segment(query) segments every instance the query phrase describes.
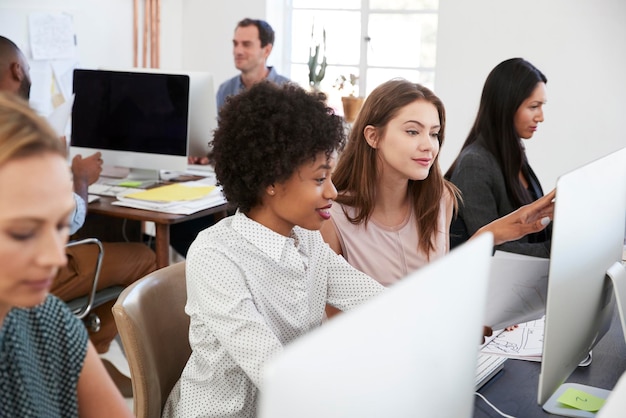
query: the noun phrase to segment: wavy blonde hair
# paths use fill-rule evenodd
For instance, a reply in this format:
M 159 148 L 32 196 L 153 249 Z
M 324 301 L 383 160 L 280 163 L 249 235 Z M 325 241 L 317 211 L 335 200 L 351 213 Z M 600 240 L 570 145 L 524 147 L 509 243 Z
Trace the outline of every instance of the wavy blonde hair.
M 34 112 L 29 106 L 27 102 L 12 93 L 0 92 L 0 166 L 15 159 L 46 153 L 57 154 L 65 158 L 65 148 L 61 140 L 45 120 Z

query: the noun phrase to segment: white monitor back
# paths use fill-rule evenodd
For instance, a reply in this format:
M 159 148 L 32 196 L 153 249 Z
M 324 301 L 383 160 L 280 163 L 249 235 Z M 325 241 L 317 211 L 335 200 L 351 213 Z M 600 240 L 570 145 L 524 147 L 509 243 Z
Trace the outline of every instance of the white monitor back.
M 263 418 L 403 417 L 468 417 L 472 415 L 477 353 L 481 339 L 487 286 L 493 243 L 491 234 L 484 234 L 455 249 L 448 255 L 411 274 L 368 303 L 341 315 L 287 347 L 281 355 L 267 365 L 260 393 L 259 416 Z
M 610 325 L 614 308 L 613 288 L 606 275 L 608 269 L 621 260 L 625 226 L 626 200 L 626 147 L 559 177 L 557 186 L 547 295 L 543 353 L 539 383 L 538 403 L 544 405 L 604 334 Z

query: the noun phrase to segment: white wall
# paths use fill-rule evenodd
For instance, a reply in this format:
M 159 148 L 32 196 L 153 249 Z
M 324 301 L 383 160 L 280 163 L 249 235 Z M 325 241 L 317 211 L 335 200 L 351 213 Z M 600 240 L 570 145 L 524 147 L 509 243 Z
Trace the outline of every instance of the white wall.
M 183 64 L 186 69 L 211 71 L 214 75 L 216 86 L 237 74 L 233 61 L 232 50 L 232 41 L 236 24 L 244 18 L 263 19 L 268 21 L 275 31 L 276 38 L 273 50 L 268 60 L 268 64 L 276 66 L 279 73 L 284 74 L 282 61 L 284 46 L 285 34 L 283 30 L 284 24 L 284 15 L 283 0 L 231 0 L 227 2 L 200 0 L 184 0 L 183 13 Z
M 626 0 L 536 0 L 514 1 L 490 0 L 441 0 L 440 5 L 437 70 L 435 91 L 444 101 L 447 111 L 446 143 L 440 157 L 445 171 L 457 154 L 473 122 L 485 78 L 491 69 L 504 59 L 520 56 L 537 66 L 547 77 L 548 103 L 545 107 L 545 121 L 531 140 L 526 142 L 529 159 L 546 191 L 553 187 L 559 175 L 626 145 L 624 122 L 626 118 L 626 76 Z
M 593 159 L 626 145 L 626 136 L 622 128 L 626 107 L 623 103 L 626 93 L 626 0 L 530 0 L 522 1 L 484 0 L 440 0 L 436 92 L 444 101 L 448 114 L 447 141 L 441 155 L 442 166 L 445 170 L 456 155 L 473 121 L 483 83 L 489 71 L 503 59 L 521 55 L 540 68 L 548 78 L 548 102 L 545 120 L 532 140 L 527 142 L 529 158 L 545 189 L 551 189 L 559 175 Z M 216 85 L 237 73 L 233 65 L 231 41 L 236 23 L 244 17 L 267 19 L 276 31 L 277 40 L 270 61 L 281 73 L 286 66 L 283 46 L 286 38 L 284 17 L 286 0 L 162 0 L 161 67 L 168 69 L 205 70 L 214 73 Z M 12 37 L 22 48 L 27 41 L 27 16 L 30 11 L 65 11 L 74 15 L 81 65 L 94 68 L 99 66 L 128 67 L 132 65 L 132 1 L 125 0 L 0 0 L 0 33 Z
M 79 64 L 85 68 L 110 67 L 131 67 L 133 62 L 132 30 L 133 26 L 133 1 L 127 0 L 0 0 L 0 34 L 11 38 L 31 59 L 28 32 L 28 15 L 33 12 L 65 12 L 72 15 L 77 39 Z M 182 68 L 182 37 L 181 33 L 182 19 L 182 4 L 180 0 L 161 0 L 162 7 L 161 14 L 161 67 L 166 68 Z M 143 22 L 140 20 L 140 34 Z

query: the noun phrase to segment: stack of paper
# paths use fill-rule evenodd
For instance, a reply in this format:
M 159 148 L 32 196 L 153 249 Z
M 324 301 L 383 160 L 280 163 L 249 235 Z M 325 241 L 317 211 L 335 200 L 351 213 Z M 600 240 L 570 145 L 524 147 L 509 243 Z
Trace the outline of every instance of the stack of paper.
M 201 180 L 163 186 L 137 192 L 133 192 L 117 196 L 117 200 L 111 204 L 115 205 L 175 214 L 190 214 L 226 203 L 220 187 L 209 183 L 205 179 Z

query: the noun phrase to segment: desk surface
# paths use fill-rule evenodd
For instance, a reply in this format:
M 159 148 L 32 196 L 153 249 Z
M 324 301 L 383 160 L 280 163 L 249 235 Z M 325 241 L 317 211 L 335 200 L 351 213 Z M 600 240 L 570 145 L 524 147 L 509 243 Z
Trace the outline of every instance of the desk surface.
M 478 391 L 504 413 L 520 418 L 533 417 L 554 417 L 555 415 L 546 413 L 537 402 L 538 381 L 540 372 L 541 363 L 508 359 L 503 370 L 489 382 Z M 626 370 L 626 344 L 616 308 L 610 330 L 599 342 L 593 350 L 593 362 L 587 367 L 578 367 L 567 380 L 567 382 L 585 384 L 611 390 Z M 476 396 L 473 418 L 482 418 L 501 417 L 481 399 Z
M 206 216 L 212 214 L 226 211 L 227 207 L 227 203 L 205 209 L 190 215 L 174 214 L 138 209 L 114 205 L 110 204 L 117 199 L 112 197 L 101 196 L 99 200 L 93 202 L 88 205 L 88 212 L 97 214 L 141 221 L 149 221 L 161 224 L 174 224 Z
M 190 215 L 174 214 L 124 207 L 110 204 L 117 199 L 113 197 L 102 197 L 97 201 L 93 202 L 88 205 L 88 212 L 94 214 L 139 221 L 154 222 L 156 231 L 155 236 L 155 248 L 157 268 L 161 268 L 167 266 L 169 262 L 170 225 L 195 219 L 214 214 L 216 214 L 216 220 L 226 216 L 227 204 L 223 204 L 200 211 Z

